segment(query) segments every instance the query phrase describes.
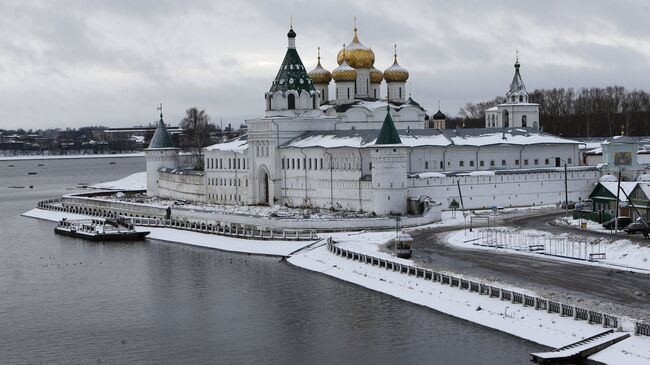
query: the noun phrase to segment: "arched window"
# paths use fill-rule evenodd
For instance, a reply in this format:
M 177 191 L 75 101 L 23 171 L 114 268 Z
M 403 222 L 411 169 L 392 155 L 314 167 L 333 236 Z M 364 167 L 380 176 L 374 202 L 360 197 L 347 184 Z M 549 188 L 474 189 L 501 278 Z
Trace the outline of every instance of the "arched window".
M 399 91 L 399 97 L 401 100 L 402 96 L 402 90 L 400 86 Z
M 313 104 L 312 109 L 316 109 L 316 96 L 315 94 L 312 98 L 312 100 Z
M 520 95 L 519 98 L 519 102 L 523 102 L 523 95 Z
M 508 128 L 509 126 L 509 114 L 508 110 L 503 110 L 502 118 L 503 120 L 503 126 L 504 128 Z
M 350 88 L 347 88 L 347 99 L 350 99 Z
M 267 98 L 267 110 L 271 110 L 271 99 L 272 97 L 270 96 L 268 97 Z
M 522 115 L 521 122 L 522 120 L 522 127 L 527 127 L 527 117 L 526 115 Z
M 289 94 L 287 98 L 288 104 L 288 109 L 291 110 L 295 109 L 296 100 L 295 99 L 295 95 L 293 94 Z
M 492 127 L 496 127 L 495 115 L 493 114 L 491 117 Z

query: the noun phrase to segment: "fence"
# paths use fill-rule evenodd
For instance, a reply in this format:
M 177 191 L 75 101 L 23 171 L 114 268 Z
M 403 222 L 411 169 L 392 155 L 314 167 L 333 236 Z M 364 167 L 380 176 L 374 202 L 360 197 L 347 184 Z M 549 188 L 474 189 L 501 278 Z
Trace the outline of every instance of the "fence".
M 151 218 L 137 217 L 129 217 L 121 216 L 115 212 L 103 210 L 81 210 L 76 207 L 68 207 L 60 205 L 61 199 L 44 200 L 37 203 L 37 208 L 41 209 L 88 215 L 92 216 L 108 218 L 122 218 L 125 222 L 136 225 L 152 227 L 170 228 L 235 237 L 239 238 L 252 239 L 303 240 L 313 240 L 319 238 L 314 230 L 305 230 L 285 229 L 278 231 L 270 227 L 256 228 L 235 225 L 229 226 L 206 221 L 196 221 L 176 219 Z
M 388 270 L 415 276 L 424 280 L 438 282 L 443 285 L 456 286 L 461 290 L 466 290 L 500 300 L 532 307 L 536 310 L 543 310 L 549 313 L 555 313 L 565 317 L 571 317 L 577 320 L 583 320 L 591 324 L 597 324 L 607 328 L 619 328 L 619 321 L 616 316 L 588 310 L 586 309 L 520 293 L 449 275 L 380 258 L 358 253 L 338 247 L 330 237 L 327 243 L 328 251 L 338 256 L 384 268 Z M 640 335 L 650 336 L 650 324 L 635 322 L 635 334 Z
M 593 221 L 599 223 L 603 223 L 609 220 L 613 219 L 613 214 L 603 211 L 596 212 L 586 211 L 573 211 L 573 219 L 584 219 Z
M 479 238 L 473 243 L 476 245 L 499 248 L 511 249 L 519 251 L 525 251 L 541 253 L 549 255 L 592 261 L 606 258 L 605 246 L 601 244 L 601 240 L 576 242 L 577 241 L 571 241 L 564 237 L 550 237 L 539 234 L 526 234 L 519 232 L 512 232 L 495 229 L 482 229 L 479 233 Z

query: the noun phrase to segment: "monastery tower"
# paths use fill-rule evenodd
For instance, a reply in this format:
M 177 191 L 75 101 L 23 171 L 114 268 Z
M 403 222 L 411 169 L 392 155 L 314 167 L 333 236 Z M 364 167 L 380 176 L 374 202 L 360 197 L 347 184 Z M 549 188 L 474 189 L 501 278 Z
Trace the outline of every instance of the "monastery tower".
M 175 147 L 163 121 L 163 116 L 161 111 L 159 122 L 153 136 L 147 149 L 144 150 L 146 163 L 147 179 L 147 196 L 159 196 L 158 181 L 158 169 L 163 168 L 176 169 L 179 149 Z
M 370 146 L 370 156 L 372 164 L 372 191 L 374 212 L 379 215 L 398 214 L 405 214 L 407 210 L 407 173 L 408 147 L 403 145 L 390 114 L 390 108 L 387 107 L 387 111 L 385 119 L 374 146 Z

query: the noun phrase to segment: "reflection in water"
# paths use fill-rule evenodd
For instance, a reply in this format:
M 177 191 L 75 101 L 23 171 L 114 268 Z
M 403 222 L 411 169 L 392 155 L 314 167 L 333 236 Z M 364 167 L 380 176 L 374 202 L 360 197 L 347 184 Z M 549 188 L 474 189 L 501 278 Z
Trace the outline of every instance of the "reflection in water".
M 36 166 L 37 162 L 17 161 L 11 171 L 0 161 L 0 225 L 2 232 L 0 247 L 0 363 L 83 363 L 150 364 L 173 363 L 185 364 L 228 363 L 421 363 L 454 364 L 526 364 L 530 353 L 543 347 L 334 279 L 292 267 L 273 258 L 234 254 L 153 240 L 128 243 L 94 243 L 53 234 L 54 223 L 19 217 L 21 213 L 33 207 L 36 201 L 60 195 L 81 182 L 116 179 L 144 169 L 142 159 L 117 159 L 117 164 L 109 166 L 107 160 L 45 161 L 42 167 Z M 33 184 L 35 189 L 9 189 L 7 186 Z M 37 176 L 26 176 L 26 171 L 36 167 L 40 169 Z

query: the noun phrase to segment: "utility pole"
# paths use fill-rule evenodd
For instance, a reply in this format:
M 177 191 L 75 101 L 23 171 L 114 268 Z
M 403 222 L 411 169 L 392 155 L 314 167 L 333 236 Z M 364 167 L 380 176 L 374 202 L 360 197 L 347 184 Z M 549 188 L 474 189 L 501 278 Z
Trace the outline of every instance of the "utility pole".
M 617 186 L 616 203 L 616 207 L 614 217 L 615 223 L 614 221 L 615 231 L 616 233 L 618 230 L 618 225 L 619 205 L 619 197 L 621 189 L 621 171 L 619 167 L 619 169 Z
M 564 163 L 564 210 L 565 208 L 564 216 L 567 217 L 569 216 L 569 187 L 567 183 L 567 173 L 566 160 Z

